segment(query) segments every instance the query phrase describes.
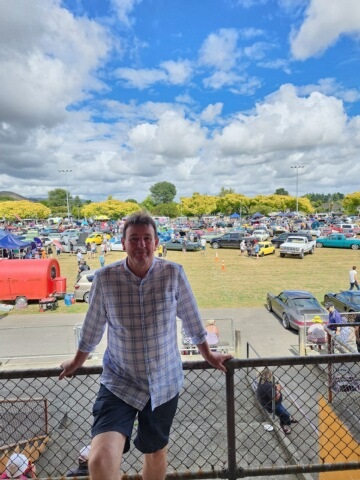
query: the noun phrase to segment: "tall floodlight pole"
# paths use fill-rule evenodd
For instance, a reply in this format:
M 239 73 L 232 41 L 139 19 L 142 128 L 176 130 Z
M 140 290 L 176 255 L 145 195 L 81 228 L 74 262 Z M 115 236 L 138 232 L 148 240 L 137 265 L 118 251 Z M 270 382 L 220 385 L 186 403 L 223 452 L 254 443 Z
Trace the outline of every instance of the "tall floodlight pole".
M 67 212 L 68 220 L 70 220 L 70 216 L 69 201 L 68 184 L 67 174 L 72 172 L 72 170 L 70 169 L 67 169 L 63 170 L 59 170 L 58 169 L 59 173 L 64 173 L 65 175 L 66 196 L 67 206 Z
M 296 213 L 298 217 L 298 215 L 298 181 L 299 169 L 301 169 L 305 167 L 304 165 L 295 165 L 297 166 L 292 166 L 290 167 L 296 169 Z

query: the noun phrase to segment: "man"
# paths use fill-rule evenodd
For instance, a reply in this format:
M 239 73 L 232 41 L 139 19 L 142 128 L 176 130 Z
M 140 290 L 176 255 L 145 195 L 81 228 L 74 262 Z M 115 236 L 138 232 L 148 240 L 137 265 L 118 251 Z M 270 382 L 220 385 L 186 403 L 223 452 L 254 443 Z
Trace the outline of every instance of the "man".
M 343 320 L 340 314 L 335 308 L 333 304 L 334 303 L 329 302 L 325 304 L 325 307 L 329 314 L 329 324 L 339 324 L 343 323 Z M 335 325 L 330 325 L 328 328 L 333 331 L 337 334 L 340 332 L 340 328 Z
M 206 252 L 206 243 L 207 243 L 205 238 L 201 237 L 200 241 L 201 249 L 202 253 L 205 254 Z
M 181 265 L 154 256 L 159 242 L 155 221 L 145 213 L 137 212 L 127 219 L 124 226 L 122 244 L 128 258 L 107 266 L 96 273 L 90 294 L 90 306 L 84 322 L 78 350 L 74 358 L 63 363 L 60 379 L 73 374 L 85 361 L 89 354 L 100 341 L 107 325 L 108 329 L 107 349 L 104 356 L 100 390 L 93 409 L 94 418 L 89 468 L 92 480 L 118 480 L 122 453 L 128 451 L 134 420 L 138 417 L 138 433 L 134 444 L 144 455 L 142 478 L 146 480 L 164 480 L 167 468 L 167 457 L 166 448 L 173 419 L 176 411 L 179 392 L 183 384 L 183 374 L 180 354 L 177 343 L 176 317 L 181 318 L 186 334 L 193 340 L 204 359 L 214 367 L 225 372 L 224 362 L 232 356 L 211 351 L 206 341 L 206 333 L 191 289 Z
M 360 290 L 360 285 L 359 287 L 358 279 L 357 275 L 356 266 L 353 266 L 351 270 L 349 272 L 350 290 L 353 290 L 354 286 L 355 288 L 356 286 L 357 290 Z

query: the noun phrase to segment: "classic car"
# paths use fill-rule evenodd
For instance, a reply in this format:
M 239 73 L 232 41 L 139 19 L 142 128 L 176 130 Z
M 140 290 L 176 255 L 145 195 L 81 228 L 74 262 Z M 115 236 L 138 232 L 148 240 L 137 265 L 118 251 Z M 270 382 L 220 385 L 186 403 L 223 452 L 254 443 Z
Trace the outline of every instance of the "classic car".
M 350 248 L 357 251 L 360 247 L 360 239 L 354 238 L 348 238 L 343 234 L 332 234 L 325 237 L 320 237 L 316 239 L 316 247 L 320 248 L 324 247 L 341 248 Z
M 293 328 L 299 330 L 304 323 L 304 315 L 325 315 L 327 314 L 326 310 L 322 307 L 317 299 L 310 292 L 298 290 L 285 290 L 278 295 L 270 293 L 267 294 L 267 307 L 270 312 L 274 312 L 282 320 L 282 324 L 286 329 Z
M 269 236 L 269 233 L 266 231 L 262 229 L 255 229 L 254 231 L 253 229 L 252 236 L 253 236 L 260 241 L 264 241 L 268 240 Z
M 113 251 L 123 251 L 123 245 L 121 240 L 117 240 L 113 242 L 110 242 L 110 250 Z
M 210 246 L 215 249 L 222 248 L 239 248 L 242 240 L 245 239 L 246 241 L 255 239 L 252 237 L 246 236 L 244 232 L 233 232 L 231 233 L 227 233 L 221 236 L 214 237 L 210 241 Z
M 111 237 L 109 234 L 100 232 L 94 232 L 86 238 L 85 243 L 95 243 L 100 246 L 104 239 L 104 237 L 108 239 L 112 238 Z
M 360 291 L 356 290 L 347 290 L 349 291 L 344 291 L 337 293 L 326 293 L 324 296 L 324 303 L 329 302 L 333 303 L 336 309 L 341 312 L 360 312 Z
M 276 248 L 279 248 L 281 244 L 285 242 L 289 236 L 294 235 L 295 235 L 295 233 L 291 232 L 283 232 L 285 233 L 281 233 L 279 236 L 272 238 L 271 242 L 273 243 Z M 311 241 L 312 239 L 312 235 L 308 233 L 300 233 L 296 232 L 296 237 L 297 236 L 303 236 L 307 238 Z
M 183 238 L 175 238 L 163 243 L 165 245 L 167 250 L 176 250 L 181 251 L 183 247 Z M 186 245 L 186 251 L 196 251 L 201 250 L 201 247 L 200 242 L 194 242 L 188 241 Z
M 267 242 L 259 242 L 259 248 L 260 246 L 259 255 L 261 257 L 265 256 L 263 255 L 274 254 L 275 252 L 275 248 L 273 244 L 269 241 L 265 241 Z

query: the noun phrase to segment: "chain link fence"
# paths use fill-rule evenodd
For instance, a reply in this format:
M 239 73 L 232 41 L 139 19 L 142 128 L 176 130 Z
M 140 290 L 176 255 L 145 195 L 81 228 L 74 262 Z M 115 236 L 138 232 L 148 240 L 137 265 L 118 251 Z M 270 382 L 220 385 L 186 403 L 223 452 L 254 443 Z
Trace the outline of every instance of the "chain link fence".
M 173 425 L 168 454 L 168 478 L 241 478 L 246 476 L 281 475 L 288 473 L 312 475 L 304 478 L 317 478 L 315 472 L 330 470 L 360 469 L 360 451 L 359 392 L 355 389 L 347 390 L 333 382 L 337 379 L 349 376 L 359 378 L 360 358 L 357 354 L 317 356 L 315 357 L 290 357 L 274 359 L 251 358 L 242 360 L 234 359 L 227 362 L 228 371 L 225 375 L 209 366 L 206 362 L 184 362 L 185 385 L 180 397 L 178 409 Z M 89 444 L 92 419 L 92 408 L 99 386 L 100 367 L 83 367 L 74 378 L 58 381 L 60 369 L 0 372 L 0 475 L 4 469 L 7 459 L 14 450 L 32 452 L 39 478 L 59 478 L 76 465 L 80 449 Z M 291 434 L 285 435 L 276 416 L 266 411 L 258 402 L 256 393 L 258 376 L 264 367 L 271 369 L 274 377 L 283 387 L 283 404 L 298 423 L 293 425 Z M 133 447 L 123 458 L 122 472 L 133 478 L 142 471 L 142 455 Z M 29 449 L 29 443 L 36 440 L 36 448 Z

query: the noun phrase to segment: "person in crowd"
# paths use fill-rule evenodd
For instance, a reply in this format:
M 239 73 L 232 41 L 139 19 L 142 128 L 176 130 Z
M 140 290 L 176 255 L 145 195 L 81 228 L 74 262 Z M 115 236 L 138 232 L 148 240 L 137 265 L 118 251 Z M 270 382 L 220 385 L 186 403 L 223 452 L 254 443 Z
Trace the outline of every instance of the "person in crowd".
M 257 397 L 261 405 L 265 408 L 267 412 L 272 413 L 274 403 L 274 413 L 279 418 L 281 427 L 284 433 L 288 436 L 291 432 L 291 424 L 297 422 L 283 405 L 282 402 L 282 394 L 281 392 L 282 388 L 280 384 L 274 382 L 271 370 L 266 366 L 259 375 L 257 390 Z
M 105 240 L 101 243 L 100 250 L 100 254 L 104 256 L 105 258 L 106 254 L 106 245 Z
M 90 243 L 86 243 L 87 258 L 90 259 L 91 257 L 91 245 Z
M 256 258 L 257 260 L 259 257 L 259 253 L 260 249 L 259 242 L 257 241 L 255 241 L 254 248 L 253 247 L 254 255 Z
M 89 476 L 89 472 L 88 463 L 90 451 L 91 446 L 89 445 L 82 448 L 79 453 L 78 460 L 78 464 L 76 468 L 71 469 L 67 472 L 66 477 L 84 477 Z
M 206 254 L 206 239 L 202 237 L 201 236 L 200 242 L 202 254 Z
M 186 235 L 183 237 L 182 246 L 182 252 L 185 253 L 187 252 L 187 245 L 188 241 Z
M 41 259 L 46 259 L 46 250 L 43 246 L 41 249 Z
M 327 339 L 327 334 L 324 328 L 323 321 L 320 316 L 315 316 L 312 320 L 313 323 L 310 326 L 307 331 L 307 341 L 317 345 L 319 350 L 322 350 L 322 345 L 326 343 Z M 310 348 L 313 349 L 313 345 L 310 345 Z
M 91 244 L 91 258 L 96 258 L 96 251 L 97 249 L 96 244 L 97 243 L 93 242 Z
M 14 453 L 10 455 L 5 471 L 1 476 L 0 474 L 0 479 L 22 479 L 35 478 L 36 474 L 36 469 L 34 464 L 23 454 L 18 453 Z
M 80 264 L 80 263 L 83 259 L 83 255 L 81 251 L 79 249 L 76 255 L 78 264 L 79 266 Z
M 240 243 L 240 256 L 243 256 L 245 254 L 246 246 L 245 241 L 243 238 L 242 241 Z
M 335 308 L 333 303 L 328 301 L 325 305 L 326 310 L 328 311 L 329 319 L 329 324 L 333 324 L 334 325 L 329 325 L 329 329 L 337 334 L 340 333 L 340 328 L 336 327 L 336 324 L 341 324 L 342 322 L 342 318 L 340 314 Z
M 163 245 L 160 243 L 158 247 L 158 257 L 161 257 L 159 258 L 163 257 Z
M 49 244 L 47 248 L 47 254 L 48 258 L 53 258 L 53 249 L 51 244 Z
M 206 332 L 191 288 L 181 265 L 156 257 L 155 253 L 159 242 L 155 221 L 146 213 L 137 212 L 128 217 L 124 225 L 122 243 L 128 257 L 96 271 L 90 295 L 90 305 L 83 324 L 78 350 L 73 359 L 63 362 L 60 379 L 72 375 L 84 362 L 100 341 L 106 328 L 108 339 L 106 351 L 104 355 L 100 389 L 93 410 L 94 417 L 89 467 L 92 480 L 118 480 L 122 456 L 130 447 L 130 440 L 135 419 L 138 423 L 135 445 L 144 455 L 142 478 L 146 480 L 165 480 L 167 466 L 167 445 L 173 419 L 177 408 L 178 396 L 183 384 L 182 363 L 177 341 L 177 318 L 181 319 L 187 335 L 191 337 L 204 359 L 215 368 L 227 372 L 224 362 L 232 356 L 211 351 L 206 341 Z
M 163 258 L 166 258 L 167 254 L 167 248 L 166 243 L 163 243 Z
M 59 256 L 60 256 L 61 252 L 61 250 L 60 246 L 57 245 L 55 246 L 56 250 L 56 255 Z
M 353 290 L 355 286 L 358 289 L 356 290 L 360 290 L 360 286 L 359 286 L 357 273 L 356 266 L 353 266 L 349 273 L 350 290 Z
M 100 265 L 102 269 L 105 265 L 105 256 L 102 252 L 99 257 Z
M 340 332 L 336 339 L 338 339 L 344 344 L 352 351 L 357 351 L 357 341 L 356 336 L 355 327 L 347 326 L 343 327 L 340 327 Z M 340 345 L 335 345 L 338 351 L 339 350 L 341 354 L 342 353 L 351 353 L 341 345 L 339 344 Z M 348 321 L 346 317 L 341 317 L 342 319 L 342 324 L 348 324 Z
M 88 266 L 87 263 L 83 258 L 82 260 L 80 260 L 78 271 L 79 274 L 84 271 L 90 270 L 89 264 Z
M 206 336 L 207 343 L 208 343 L 210 347 L 213 346 L 217 346 L 219 342 L 220 336 L 219 330 L 217 326 L 216 325 L 215 320 L 211 319 L 206 322 L 206 324 L 205 329 L 207 333 Z

